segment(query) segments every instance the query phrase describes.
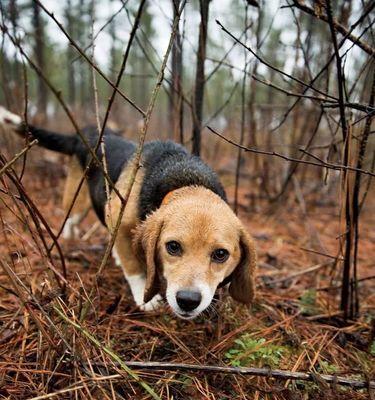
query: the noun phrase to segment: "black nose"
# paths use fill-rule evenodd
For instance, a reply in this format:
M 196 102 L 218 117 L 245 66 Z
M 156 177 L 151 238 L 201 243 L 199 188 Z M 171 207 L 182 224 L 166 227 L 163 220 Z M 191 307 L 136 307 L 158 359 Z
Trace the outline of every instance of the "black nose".
M 187 290 L 181 290 L 177 292 L 176 297 L 177 303 L 180 308 L 185 311 L 191 311 L 197 308 L 199 305 L 201 301 L 202 297 L 200 292 L 193 291 Z

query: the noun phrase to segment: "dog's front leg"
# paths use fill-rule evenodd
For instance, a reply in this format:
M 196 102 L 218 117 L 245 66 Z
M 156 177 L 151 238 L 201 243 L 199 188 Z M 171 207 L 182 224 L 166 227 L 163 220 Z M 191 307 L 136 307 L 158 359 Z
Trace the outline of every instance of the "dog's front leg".
M 134 254 L 131 244 L 131 237 L 125 233 L 120 228 L 115 243 L 114 248 L 125 277 L 128 283 L 135 302 L 141 310 L 148 311 L 155 310 L 160 306 L 162 298 L 159 294 L 155 296 L 148 302 L 144 304 L 144 293 L 146 282 L 145 270 L 142 266 L 138 259 Z
M 146 282 L 146 278 L 144 274 L 138 274 L 136 275 L 131 275 L 125 276 L 130 287 L 134 300 L 141 310 L 145 311 L 149 311 L 156 310 L 161 305 L 162 298 L 159 294 L 155 295 L 149 302 L 145 303 L 143 301 Z

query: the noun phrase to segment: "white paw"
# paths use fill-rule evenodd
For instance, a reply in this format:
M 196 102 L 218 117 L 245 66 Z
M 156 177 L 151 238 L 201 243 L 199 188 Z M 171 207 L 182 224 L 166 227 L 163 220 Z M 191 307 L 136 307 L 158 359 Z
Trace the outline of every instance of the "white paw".
M 139 275 L 125 276 L 128 282 L 135 302 L 140 309 L 144 311 L 152 311 L 157 309 L 161 304 L 162 298 L 159 294 L 154 296 L 149 302 L 145 303 L 143 302 L 145 286 L 146 282 L 145 275 L 141 274 Z
M 139 305 L 139 308 L 143 311 L 154 311 L 161 307 L 162 302 L 162 298 L 161 295 L 158 294 L 154 296 L 149 302 Z
M 22 118 L 17 115 L 11 112 L 2 106 L 0 106 L 0 124 L 6 126 L 12 127 L 16 127 L 22 123 Z

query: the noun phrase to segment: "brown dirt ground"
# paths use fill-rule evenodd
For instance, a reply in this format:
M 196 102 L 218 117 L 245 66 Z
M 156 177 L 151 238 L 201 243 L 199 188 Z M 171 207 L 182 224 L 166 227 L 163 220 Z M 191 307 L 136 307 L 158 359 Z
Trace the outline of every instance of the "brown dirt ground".
M 291 279 L 284 278 L 318 264 L 323 264 L 333 259 L 310 251 L 314 250 L 335 257 L 338 253 L 338 238 L 341 232 L 337 207 L 334 203 L 322 205 L 313 198 L 309 199 L 307 215 L 303 213 L 301 205 L 293 198 L 276 207 L 260 204 L 255 211 L 241 211 L 241 218 L 256 239 L 259 254 L 258 289 L 257 299 L 251 310 L 234 303 L 222 294 L 216 305 L 216 312 L 207 313 L 193 322 L 178 320 L 166 309 L 145 315 L 134 306 L 120 270 L 111 259 L 94 290 L 91 310 L 82 325 L 125 360 L 182 362 L 191 363 L 272 367 L 289 370 L 336 374 L 355 379 L 374 379 L 374 355 L 369 352 L 371 326 L 375 305 L 375 280 L 365 280 L 359 284 L 361 311 L 358 319 L 345 324 L 338 315 L 340 264 L 335 268 L 330 264 Z M 58 301 L 51 274 L 46 273 L 48 261 L 42 257 L 41 240 L 33 238 L 24 221 L 32 222 L 23 205 L 18 211 L 9 195 L 1 193 L 0 215 L 1 219 L 0 253 L 3 260 L 12 261 L 9 265 L 26 286 L 20 299 L 5 272 L 0 273 L 0 398 L 24 399 L 64 389 L 79 381 L 82 387 L 62 394 L 56 398 L 99 399 L 148 398 L 143 389 L 125 374 L 122 378 L 99 382 L 95 380 L 99 375 L 110 375 L 119 370 L 100 349 L 90 343 L 80 332 L 65 324 L 51 307 Z M 138 374 L 164 399 L 369 399 L 368 390 L 355 390 L 323 384 L 318 377 L 315 382 L 289 381 L 218 374 L 143 371 Z M 62 306 L 71 320 L 78 315 L 83 302 L 90 290 L 107 241 L 106 231 L 101 226 L 88 241 L 60 241 L 67 265 L 69 288 Z M 64 172 L 62 164 L 41 159 L 24 175 L 23 184 L 44 217 L 56 233 L 64 213 L 60 207 Z M 358 276 L 363 278 L 374 274 L 375 246 L 375 203 L 369 195 L 370 201 L 362 215 Z M 86 231 L 95 223 L 96 217 L 91 212 L 82 225 L 82 232 Z M 51 320 L 71 346 L 69 351 L 51 324 Z M 247 190 L 243 188 L 240 194 L 242 207 L 247 204 Z M 53 256 L 57 267 L 61 264 L 55 250 Z M 228 186 L 229 198 L 233 197 L 233 186 Z M 327 287 L 331 290 L 318 290 Z

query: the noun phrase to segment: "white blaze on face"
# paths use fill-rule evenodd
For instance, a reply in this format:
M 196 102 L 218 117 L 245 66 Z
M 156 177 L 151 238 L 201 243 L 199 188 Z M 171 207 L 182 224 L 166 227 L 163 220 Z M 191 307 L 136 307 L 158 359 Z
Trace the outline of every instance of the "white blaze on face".
M 195 281 L 193 286 L 186 288 L 175 285 L 167 285 L 166 298 L 168 303 L 172 309 L 175 314 L 184 319 L 192 319 L 196 317 L 208 307 L 211 303 L 217 287 L 212 288 L 207 284 L 199 281 Z M 186 311 L 180 308 L 176 300 L 177 292 L 181 290 L 190 290 L 194 292 L 199 292 L 201 295 L 201 301 L 198 307 L 191 311 Z
M 200 303 L 199 307 L 195 310 L 193 311 L 197 314 L 195 316 L 197 315 L 206 309 L 211 303 L 216 290 L 216 285 L 215 288 L 211 288 L 208 284 L 201 282 L 195 282 L 195 287 L 197 287 L 201 293 L 202 297 L 201 303 Z

